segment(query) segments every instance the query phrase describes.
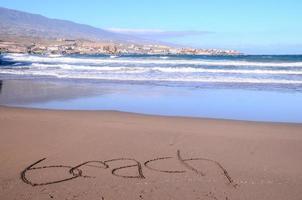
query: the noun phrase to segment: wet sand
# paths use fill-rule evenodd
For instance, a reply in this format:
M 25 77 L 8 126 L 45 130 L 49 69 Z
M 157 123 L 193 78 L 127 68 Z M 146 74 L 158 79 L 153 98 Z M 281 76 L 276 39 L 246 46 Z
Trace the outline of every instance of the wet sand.
M 103 199 L 107 200 L 116 199 L 172 199 L 231 200 L 235 199 L 298 200 L 302 199 L 302 124 L 264 123 L 193 118 L 151 116 L 110 111 L 56 111 L 0 107 L 0 199 Z

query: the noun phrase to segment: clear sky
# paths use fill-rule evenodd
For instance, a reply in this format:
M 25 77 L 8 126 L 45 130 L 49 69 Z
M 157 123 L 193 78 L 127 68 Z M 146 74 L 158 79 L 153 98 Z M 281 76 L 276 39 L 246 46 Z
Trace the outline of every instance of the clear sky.
M 204 48 L 228 48 L 240 50 L 246 53 L 271 54 L 302 54 L 302 0 L 147 0 L 86 0 L 82 1 L 76 0 L 0 0 L 0 6 L 39 14 L 52 18 L 65 19 L 94 26 L 100 28 L 111 29 L 120 32 L 127 32 L 148 37 L 153 34 L 156 39 L 164 41 Z

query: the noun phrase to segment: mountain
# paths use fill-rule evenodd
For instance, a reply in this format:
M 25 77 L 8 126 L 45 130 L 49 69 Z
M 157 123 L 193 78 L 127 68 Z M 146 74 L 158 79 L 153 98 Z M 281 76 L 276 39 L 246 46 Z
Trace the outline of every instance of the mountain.
M 65 20 L 53 19 L 48 18 L 41 15 L 28 13 L 20 11 L 0 7 L 0 36 L 5 37 L 5 36 L 16 37 L 29 37 L 49 39 L 61 38 L 78 39 L 85 39 L 102 41 L 121 42 L 147 42 L 147 41 L 136 37 L 112 32 L 98 28 Z

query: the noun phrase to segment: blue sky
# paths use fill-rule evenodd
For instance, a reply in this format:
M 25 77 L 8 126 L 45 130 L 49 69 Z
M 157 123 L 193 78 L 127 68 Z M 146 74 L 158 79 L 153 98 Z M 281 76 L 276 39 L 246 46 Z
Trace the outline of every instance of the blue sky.
M 199 0 L 87 0 L 83 1 L 69 0 L 0 0 L 0 6 L 39 14 L 52 18 L 65 19 L 98 27 L 125 33 L 129 33 L 147 37 L 153 37 L 158 40 L 197 47 L 208 48 L 236 49 L 246 53 L 257 54 L 302 54 L 302 0 Z

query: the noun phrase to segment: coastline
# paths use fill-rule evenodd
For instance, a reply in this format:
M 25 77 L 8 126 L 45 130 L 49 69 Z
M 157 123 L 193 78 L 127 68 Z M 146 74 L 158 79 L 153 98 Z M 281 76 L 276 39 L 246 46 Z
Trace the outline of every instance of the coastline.
M 124 115 L 122 114 L 129 115 L 135 115 L 143 117 L 167 118 L 175 119 L 190 120 L 214 121 L 217 122 L 221 121 L 222 122 L 247 123 L 250 124 L 258 124 L 279 125 L 289 125 L 289 126 L 293 125 L 302 126 L 302 122 L 290 122 L 268 121 L 260 121 L 240 119 L 216 118 L 215 117 L 193 116 L 171 115 L 152 114 L 135 112 L 128 111 L 114 110 L 113 109 L 109 110 L 102 110 L 96 109 L 98 110 L 88 109 L 90 110 L 80 109 L 49 108 L 29 107 L 24 106 L 4 105 L 0 105 L 0 110 L 3 109 L 13 109 L 20 110 L 37 111 L 58 112 L 73 112 L 78 113 L 76 112 L 93 113 L 110 113 L 120 115 L 118 114 Z
M 116 110 L 124 112 L 149 114 L 152 115 L 173 116 L 196 117 L 215 119 L 226 119 L 255 121 L 301 123 L 301 115 L 302 109 L 294 105 L 299 105 L 302 99 L 302 93 L 287 89 L 281 90 L 265 87 L 240 89 L 235 87 L 229 87 L 222 84 L 206 84 L 198 86 L 172 85 L 162 85 L 126 82 L 120 83 L 102 81 L 76 80 L 43 79 L 23 80 L 5 80 L 0 80 L 0 105 L 23 107 L 32 108 L 66 110 Z M 275 109 L 277 105 L 279 109 Z
M 57 199 L 164 199 L 168 197 L 174 199 L 302 199 L 300 189 L 302 185 L 301 161 L 302 141 L 302 124 L 255 122 L 179 117 L 172 117 L 137 114 L 113 111 L 84 111 L 44 110 L 24 108 L 16 108 L 0 106 L 1 148 L 0 193 L 1 199 L 48 199 L 52 198 Z M 54 183 L 59 180 L 70 178 L 69 167 L 56 167 L 31 170 L 26 167 L 43 158 L 47 158 L 35 166 L 72 166 L 75 179 Z M 25 179 L 20 179 L 20 173 L 25 170 Z M 30 184 L 23 181 L 28 180 Z
M 228 56 L 237 55 L 244 55 L 236 50 L 209 49 L 191 48 L 180 48 L 173 46 L 169 46 L 161 44 L 146 44 L 118 42 L 102 41 L 102 42 L 93 40 L 73 39 L 64 38 L 48 39 L 39 39 L 28 37 L 17 37 L 9 38 L 8 36 L 4 37 L 0 35 L 0 53 L 18 53 L 34 55 L 71 55 L 75 54 L 88 55 L 135 55 L 142 55 L 146 54 L 151 55 L 210 55 L 214 56 L 221 55 Z

